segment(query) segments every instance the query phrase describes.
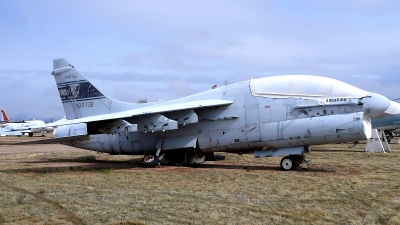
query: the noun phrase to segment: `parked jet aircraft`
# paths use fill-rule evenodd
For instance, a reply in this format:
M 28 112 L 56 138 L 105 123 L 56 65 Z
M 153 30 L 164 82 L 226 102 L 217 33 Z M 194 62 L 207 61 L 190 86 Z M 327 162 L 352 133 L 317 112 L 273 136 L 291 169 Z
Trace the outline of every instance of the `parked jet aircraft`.
M 43 137 L 47 132 L 51 132 L 55 129 L 53 127 L 45 126 L 45 122 L 41 120 L 15 121 L 11 121 L 8 116 L 5 110 L 1 110 L 2 117 L 4 118 L 3 122 L 0 126 L 1 127 L 5 128 L 4 132 L 17 131 L 23 134 L 27 134 L 31 137 L 32 137 L 34 133 L 40 133 Z
M 0 127 L 0 136 L 22 136 L 22 133 L 21 133 L 17 131 L 11 131 L 7 129 L 3 128 Z
M 113 154 L 144 155 L 142 162 L 145 167 L 155 167 L 163 157 L 173 163 L 202 163 L 206 160 L 214 159 L 214 152 L 250 153 L 257 157 L 284 156 L 280 163 L 283 170 L 295 169 L 305 159 L 303 153 L 311 145 L 346 142 L 351 142 L 368 139 L 371 135 L 371 118 L 380 115 L 389 107 L 389 99 L 376 93 L 371 93 L 337 80 L 318 76 L 300 75 L 277 76 L 255 79 L 212 89 L 204 92 L 175 100 L 149 103 L 125 103 L 110 98 L 97 88 L 71 64 L 63 58 L 53 60 L 53 72 L 67 119 L 61 122 L 49 124 L 58 127 L 55 133 L 55 139 L 43 140 L 39 143 L 60 143 L 85 149 Z

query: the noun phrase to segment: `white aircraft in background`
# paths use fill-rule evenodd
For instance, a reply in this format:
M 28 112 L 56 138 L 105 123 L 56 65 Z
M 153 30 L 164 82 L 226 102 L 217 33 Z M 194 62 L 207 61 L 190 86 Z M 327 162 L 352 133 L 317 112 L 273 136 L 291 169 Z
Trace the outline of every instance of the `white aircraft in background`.
M 305 161 L 304 153 L 310 145 L 350 142 L 369 139 L 371 135 L 371 118 L 382 114 L 389 106 L 389 100 L 384 96 L 366 91 L 337 80 L 318 76 L 300 75 L 277 76 L 254 79 L 211 89 L 207 91 L 175 100 L 149 103 L 125 103 L 110 98 L 98 89 L 72 65 L 63 58 L 53 60 L 53 70 L 52 74 L 55 78 L 67 120 L 48 124 L 50 126 L 58 126 L 53 139 L 24 143 L 61 143 L 80 148 L 113 154 L 143 155 L 142 164 L 146 167 L 155 167 L 163 157 L 173 163 L 202 163 L 207 160 L 215 160 L 214 152 L 228 152 L 240 154 L 252 154 L 257 158 L 273 156 L 283 156 L 280 167 L 284 170 L 293 169 Z
M 23 134 L 27 134 L 31 137 L 32 137 L 34 133 L 41 133 L 42 136 L 45 136 L 46 133 L 51 132 L 55 129 L 52 127 L 47 127 L 45 126 L 45 122 L 41 120 L 17 121 L 11 121 L 8 116 L 5 110 L 1 110 L 1 114 L 3 118 L 2 120 L 2 124 L 0 125 L 3 129 L 2 133 L 12 132 L 14 131 L 19 132 Z M 17 135 L 17 133 L 14 134 Z
M 5 128 L 1 128 L 0 126 L 0 136 L 22 136 L 22 133 L 17 131 L 11 131 Z

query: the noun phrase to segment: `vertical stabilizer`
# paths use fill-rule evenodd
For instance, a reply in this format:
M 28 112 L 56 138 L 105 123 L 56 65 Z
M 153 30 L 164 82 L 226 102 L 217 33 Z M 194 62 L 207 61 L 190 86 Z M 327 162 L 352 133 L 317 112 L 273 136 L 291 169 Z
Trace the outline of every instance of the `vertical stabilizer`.
M 2 121 L 7 122 L 9 122 L 9 119 L 5 111 L 5 110 L 2 109 L 1 111 L 2 117 Z
M 54 75 L 67 119 L 76 119 L 84 117 L 106 114 L 134 108 L 134 104 L 121 102 L 113 99 L 109 97 L 100 91 L 82 74 L 71 64 L 63 58 L 53 59 L 53 70 L 52 75 Z

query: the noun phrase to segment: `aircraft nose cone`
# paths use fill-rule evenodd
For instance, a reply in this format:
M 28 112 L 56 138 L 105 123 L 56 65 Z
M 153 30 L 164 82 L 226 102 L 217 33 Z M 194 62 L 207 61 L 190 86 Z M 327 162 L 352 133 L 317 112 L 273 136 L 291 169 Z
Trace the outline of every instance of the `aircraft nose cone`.
M 389 108 L 390 104 L 390 100 L 386 98 L 386 97 L 379 94 L 373 93 L 369 93 L 368 97 L 362 99 L 361 102 L 363 103 L 364 113 L 370 117 L 375 117 L 380 115 L 386 111 Z

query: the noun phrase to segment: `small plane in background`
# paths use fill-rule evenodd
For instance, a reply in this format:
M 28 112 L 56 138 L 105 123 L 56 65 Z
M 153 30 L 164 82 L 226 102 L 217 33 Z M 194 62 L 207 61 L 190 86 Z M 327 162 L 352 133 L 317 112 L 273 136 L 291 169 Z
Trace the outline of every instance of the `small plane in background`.
M 0 127 L 5 127 L 9 125 L 7 124 L 14 123 L 22 123 L 26 121 L 14 121 L 10 120 L 7 114 L 3 108 L 1 111 L 0 109 L 1 114 L 0 115 L 0 119 L 1 123 Z
M 32 137 L 34 133 L 41 133 L 41 136 L 45 136 L 46 133 L 51 132 L 55 129 L 52 127 L 46 127 L 44 121 L 40 120 L 15 121 L 11 121 L 8 116 L 4 109 L 1 110 L 2 120 L 2 124 L 0 125 L 3 129 L 2 133 L 13 132 L 18 132 L 23 134 L 27 134 L 31 137 Z M 19 133 L 15 133 L 16 136 Z
M 4 118 L 4 116 L 2 116 L 6 113 L 3 113 L 3 110 L 1 110 L 0 117 L 0 137 L 7 136 L 22 136 L 22 133 L 15 131 L 11 131 L 8 129 L 2 127 L 7 125 L 4 125 L 9 122 L 9 121 L 8 117 Z
M 102 92 L 64 58 L 53 59 L 53 70 L 51 74 L 54 76 L 67 119 L 46 125 L 58 127 L 54 134 L 54 139 L 26 142 L 21 144 L 42 143 L 61 143 L 79 148 L 112 154 L 143 155 L 142 164 L 146 167 L 156 167 L 164 157 L 168 162 L 181 164 L 202 163 L 208 160 L 216 160 L 214 152 L 227 152 L 240 154 L 252 154 L 257 158 L 276 156 L 283 156 L 280 165 L 283 170 L 291 170 L 306 161 L 303 153 L 308 151 L 310 145 L 350 142 L 369 139 L 371 135 L 371 118 L 378 116 L 388 109 L 390 102 L 386 97 L 357 88 L 341 81 L 325 77 L 305 75 L 290 75 L 259 78 L 227 85 L 175 100 L 145 103 L 126 103 L 113 99 Z
M 0 126 L 0 136 L 21 136 L 24 135 L 20 132 L 16 131 L 11 131 L 5 128 L 1 128 Z

